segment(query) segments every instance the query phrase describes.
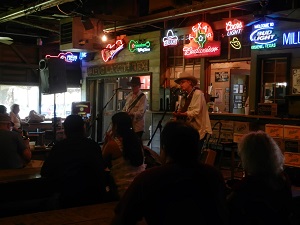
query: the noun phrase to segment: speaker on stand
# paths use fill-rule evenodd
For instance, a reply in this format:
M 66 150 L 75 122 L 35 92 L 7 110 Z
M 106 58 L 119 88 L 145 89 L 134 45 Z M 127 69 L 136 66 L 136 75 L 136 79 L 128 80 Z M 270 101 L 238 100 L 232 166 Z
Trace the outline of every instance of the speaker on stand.
M 55 144 L 56 140 L 57 126 L 58 123 L 56 115 L 56 93 L 62 93 L 67 91 L 66 65 L 66 63 L 63 59 L 55 58 L 48 58 L 40 60 L 39 64 L 40 74 L 40 89 L 42 94 L 54 94 L 54 107 L 53 130 L 53 140 L 48 146 Z

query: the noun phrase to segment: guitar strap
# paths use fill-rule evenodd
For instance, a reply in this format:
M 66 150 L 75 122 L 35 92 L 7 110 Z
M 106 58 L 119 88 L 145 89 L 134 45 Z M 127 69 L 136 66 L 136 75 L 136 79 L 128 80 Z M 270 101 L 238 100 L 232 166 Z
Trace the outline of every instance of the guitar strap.
M 130 112 L 133 107 L 134 109 L 134 107 L 141 98 L 143 95 L 144 97 L 144 93 L 141 93 L 130 105 L 127 110 L 127 112 Z

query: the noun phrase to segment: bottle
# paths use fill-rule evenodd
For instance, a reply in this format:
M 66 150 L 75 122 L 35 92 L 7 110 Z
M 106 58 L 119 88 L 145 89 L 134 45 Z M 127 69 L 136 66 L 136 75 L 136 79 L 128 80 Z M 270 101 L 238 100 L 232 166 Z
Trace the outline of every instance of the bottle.
M 27 131 L 23 130 L 22 131 L 22 139 L 25 140 L 29 140 L 28 133 Z

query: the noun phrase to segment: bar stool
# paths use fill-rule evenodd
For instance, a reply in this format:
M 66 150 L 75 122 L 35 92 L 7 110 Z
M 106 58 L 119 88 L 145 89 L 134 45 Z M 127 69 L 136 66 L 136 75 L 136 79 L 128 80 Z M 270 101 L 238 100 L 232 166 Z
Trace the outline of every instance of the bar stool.
M 222 167 L 222 163 L 224 159 L 224 155 L 226 147 L 227 149 L 229 148 L 231 153 L 230 158 L 230 180 L 233 181 L 235 180 L 235 171 L 236 165 L 235 167 L 236 162 L 235 157 L 235 153 L 237 149 L 238 146 L 236 142 L 230 141 L 221 141 L 220 143 L 221 147 L 222 145 L 219 160 L 219 168 L 221 171 Z

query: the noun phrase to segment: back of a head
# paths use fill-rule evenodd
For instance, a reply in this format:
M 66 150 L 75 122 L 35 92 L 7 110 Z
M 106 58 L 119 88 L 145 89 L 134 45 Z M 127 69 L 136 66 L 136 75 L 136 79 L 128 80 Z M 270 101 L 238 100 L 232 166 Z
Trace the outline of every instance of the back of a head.
M 275 141 L 266 133 L 262 131 L 258 131 L 256 132 L 252 132 L 244 136 L 239 144 L 238 149 L 245 172 L 251 175 L 276 175 L 280 173 L 283 169 L 284 157 L 279 147 Z
M 0 113 L 7 113 L 7 109 L 4 105 L 0 105 Z
M 74 136 L 84 136 L 84 122 L 81 116 L 77 115 L 68 115 L 64 122 L 64 131 L 67 137 Z
M 197 162 L 198 154 L 198 149 L 199 135 L 198 131 L 189 125 L 185 123 L 177 121 L 169 121 L 165 126 L 163 130 L 161 135 L 161 139 L 162 147 L 166 154 L 176 162 L 183 164 L 189 164 Z
M 132 121 L 130 116 L 125 112 L 118 112 L 112 116 L 112 123 L 116 128 L 116 130 L 117 134 L 123 137 L 124 135 L 125 134 L 133 129 L 132 126 Z

